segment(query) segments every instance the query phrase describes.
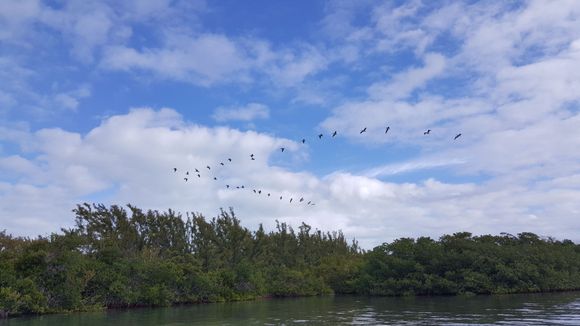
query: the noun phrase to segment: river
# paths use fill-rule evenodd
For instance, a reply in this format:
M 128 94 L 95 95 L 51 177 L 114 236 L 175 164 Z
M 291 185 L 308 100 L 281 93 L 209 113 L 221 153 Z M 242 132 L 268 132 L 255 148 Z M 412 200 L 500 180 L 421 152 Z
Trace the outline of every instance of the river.
M 181 325 L 292 325 L 296 324 L 311 325 L 580 325 L 580 292 L 562 293 L 483 296 L 463 297 L 424 297 L 376 298 L 353 296 L 319 297 L 283 299 L 267 299 L 244 302 L 193 305 L 163 308 L 144 308 L 85 313 L 66 314 L 16 318 L 0 321 L 0 326 L 55 326 L 82 325 L 86 326 L 99 325 L 137 325 L 141 326 L 158 325 L 176 326 Z

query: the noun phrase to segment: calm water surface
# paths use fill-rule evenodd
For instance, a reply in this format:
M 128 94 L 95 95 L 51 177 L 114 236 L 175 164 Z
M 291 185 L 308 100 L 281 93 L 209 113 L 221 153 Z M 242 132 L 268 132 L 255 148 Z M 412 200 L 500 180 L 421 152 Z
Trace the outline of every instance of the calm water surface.
M 94 313 L 83 313 L 9 319 L 0 322 L 0 326 L 81 325 L 138 325 L 142 326 L 157 325 L 291 325 L 299 324 L 308 325 L 580 325 L 580 292 L 566 293 L 522 295 L 459 297 L 380 298 L 354 297 L 324 297 L 289 299 L 273 299 L 245 302 L 197 305 L 167 308 L 118 310 Z

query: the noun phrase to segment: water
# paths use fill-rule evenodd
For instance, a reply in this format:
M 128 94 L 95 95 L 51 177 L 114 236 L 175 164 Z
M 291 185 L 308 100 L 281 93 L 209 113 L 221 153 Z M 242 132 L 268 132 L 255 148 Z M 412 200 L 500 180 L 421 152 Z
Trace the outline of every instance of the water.
M 93 313 L 81 313 L 9 319 L 0 322 L 0 326 L 81 325 L 137 325 L 141 326 L 158 325 L 176 326 L 181 325 L 580 325 L 580 292 L 564 293 L 491 296 L 459 297 L 378 298 L 354 296 L 321 297 L 288 299 L 266 299 L 257 301 L 195 305 L 166 308 L 118 310 Z

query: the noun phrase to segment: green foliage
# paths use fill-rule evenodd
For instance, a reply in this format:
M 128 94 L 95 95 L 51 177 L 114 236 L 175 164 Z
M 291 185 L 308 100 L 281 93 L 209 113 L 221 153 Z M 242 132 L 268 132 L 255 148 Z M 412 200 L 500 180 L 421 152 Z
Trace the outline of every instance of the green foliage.
M 551 291 L 571 290 L 580 289 L 580 247 L 567 240 L 560 242 L 550 238 L 544 240 L 532 233 L 522 233 L 515 237 L 511 235 L 474 237 L 469 233 L 463 232 L 444 236 L 438 241 L 427 238 L 411 239 L 402 239 L 377 247 L 365 256 L 365 262 L 356 282 L 356 293 L 376 295 L 403 295 L 412 294 L 421 295 L 444 294 L 482 294 Z
M 438 241 L 424 237 L 416 239 L 404 238 L 379 246 L 368 252 L 363 252 L 355 241 L 349 244 L 341 232 L 323 232 L 303 223 L 296 231 L 288 224 L 278 222 L 275 231 L 266 233 L 261 225 L 254 233 L 243 227 L 231 209 L 209 220 L 198 214 L 182 216 L 173 212 L 144 211 L 132 206 L 126 207 L 82 204 L 75 209 L 75 227 L 49 237 L 32 239 L 12 237 L 4 231 L 0 232 L 0 316 L 94 309 L 102 307 L 163 306 L 170 304 L 246 300 L 262 296 L 304 296 L 329 294 L 406 295 L 460 295 L 548 291 L 580 289 L 580 247 L 569 240 L 544 239 L 532 233 L 522 233 L 517 236 L 508 235 L 475 237 L 466 232 L 443 236 Z
M 42 293 L 38 289 L 35 283 L 30 278 L 25 278 L 17 281 L 14 287 L 0 287 L 0 314 L 32 314 L 45 312 L 46 303 L 46 299 Z

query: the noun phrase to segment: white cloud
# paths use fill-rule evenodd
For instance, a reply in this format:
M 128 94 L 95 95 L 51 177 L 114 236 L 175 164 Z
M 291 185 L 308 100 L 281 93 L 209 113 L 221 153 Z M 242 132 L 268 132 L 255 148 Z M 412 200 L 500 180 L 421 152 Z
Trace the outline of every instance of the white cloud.
M 475 117 L 482 117 L 494 109 L 487 102 L 481 99 L 447 99 L 437 96 L 424 96 L 418 102 L 411 101 L 383 99 L 369 99 L 362 101 L 353 101 L 345 103 L 335 108 L 332 115 L 322 122 L 322 127 L 329 131 L 338 130 L 343 134 L 358 142 L 375 143 L 385 143 L 439 148 L 450 145 L 449 141 L 458 133 L 467 130 L 471 133 L 464 132 L 462 140 L 469 138 L 477 139 L 488 132 L 481 123 L 481 119 L 468 124 L 469 119 Z M 428 137 L 424 137 L 423 132 L 428 129 L 433 129 L 433 133 Z M 363 127 L 367 127 L 367 132 L 363 134 L 358 133 Z M 495 126 L 492 118 L 493 122 L 486 122 L 491 127 Z M 386 127 L 390 127 L 389 134 L 385 134 Z
M 251 121 L 257 119 L 267 119 L 269 116 L 269 110 L 267 106 L 263 104 L 257 103 L 250 103 L 245 106 L 239 107 L 218 107 L 215 111 L 212 117 L 218 122 L 222 122 L 235 120 L 244 121 Z
M 533 1 L 516 8 L 509 8 L 500 2 L 465 5 L 455 3 L 433 11 L 424 18 L 410 15 L 417 10 L 418 3 L 406 4 L 400 7 L 374 10 L 378 21 L 383 20 L 394 31 L 421 29 L 438 35 L 447 32 L 457 38 L 458 51 L 449 57 L 443 57 L 421 54 L 425 61 L 425 67 L 412 69 L 396 74 L 388 83 L 376 83 L 368 87 L 369 98 L 344 103 L 336 108 L 333 114 L 321 124 L 327 130 L 339 130 L 356 139 L 361 139 L 357 131 L 366 126 L 374 133 L 363 136 L 376 142 L 402 142 L 419 146 L 425 151 L 442 150 L 456 151 L 458 143 L 447 141 L 457 133 L 462 132 L 461 144 L 470 144 L 461 148 L 463 157 L 470 157 L 482 171 L 498 171 L 496 162 L 504 162 L 519 148 L 525 151 L 535 148 L 539 151 L 565 151 L 552 135 L 561 135 L 560 130 L 568 130 L 567 138 L 575 140 L 577 132 L 566 129 L 573 119 L 580 97 L 580 80 L 574 69 L 580 62 L 577 45 L 580 33 L 580 25 L 575 23 L 580 12 L 580 3 L 573 1 L 565 1 L 557 4 Z M 458 83 L 448 95 L 449 90 L 440 95 L 439 87 L 423 87 L 431 78 L 442 78 L 442 84 Z M 524 137 L 545 128 L 544 138 Z M 378 131 L 390 125 L 392 129 L 390 138 Z M 433 135 L 427 139 L 421 135 L 424 129 L 433 129 Z M 528 154 L 531 166 L 541 159 Z M 496 147 L 500 160 L 490 150 Z M 480 149 L 481 144 L 486 144 L 488 150 Z M 549 36 L 557 31 L 555 40 Z M 520 144 L 511 146 L 519 138 Z M 452 14 L 462 12 L 459 16 Z
M 378 167 L 373 168 L 363 174 L 368 177 L 373 178 L 384 176 L 388 176 L 411 172 L 419 170 L 436 168 L 441 167 L 449 167 L 449 166 L 465 164 L 466 162 L 460 159 L 446 159 L 428 158 L 424 158 L 424 159 L 400 163 L 386 165 Z
M 20 35 L 25 33 L 27 29 L 23 29 L 23 26 L 36 18 L 40 11 L 40 5 L 38 0 L 8 0 L 0 2 L 0 26 L 4 28 L 0 28 L 0 40 L 7 41 L 16 41 Z
M 424 56 L 425 66 L 418 68 L 411 68 L 403 72 L 394 75 L 388 83 L 380 83 L 374 84 L 369 87 L 369 94 L 374 98 L 384 98 L 397 100 L 406 98 L 412 94 L 412 92 L 422 87 L 430 80 L 444 72 L 446 59 L 442 55 L 435 53 L 429 53 Z
M 22 153 L 1 156 L 0 225 L 20 235 L 54 231 L 72 221 L 70 210 L 77 201 L 96 200 L 120 204 L 129 202 L 145 208 L 195 210 L 211 216 L 221 207 L 234 206 L 243 222 L 254 227 L 261 222 L 272 227 L 275 219 L 297 223 L 304 221 L 322 229 L 342 229 L 347 235 L 359 238 L 367 246 L 402 236 L 437 235 L 462 230 L 485 233 L 529 231 L 578 240 L 580 228 L 580 153 L 579 76 L 580 1 L 526 1 L 513 6 L 504 2 L 449 3 L 432 10 L 425 2 L 411 1 L 399 6 L 341 2 L 328 4 L 329 16 L 321 24 L 334 38 L 314 44 L 297 41 L 282 45 L 265 40 L 204 31 L 195 16 L 203 5 L 176 16 L 175 3 L 162 0 L 116 4 L 101 2 L 65 2 L 57 9 L 36 1 L 0 3 L 0 39 L 11 46 L 36 52 L 38 41 L 62 43 L 82 63 L 97 62 L 100 68 L 154 76 L 161 80 L 176 80 L 207 87 L 232 83 L 298 91 L 295 101 L 322 103 L 344 85 L 358 87 L 363 97 L 347 99 L 336 107 L 321 126 L 355 141 L 404 146 L 420 153 L 406 161 L 377 167 L 358 175 L 345 172 L 319 177 L 303 171 L 294 172 L 271 164 L 281 160 L 279 147 L 286 146 L 288 155 L 305 156 L 303 148 L 289 140 L 250 131 L 244 132 L 224 127 L 210 128 L 189 123 L 173 110 L 134 109 L 129 114 L 108 116 L 100 125 L 83 134 L 56 128 L 31 131 L 0 126 L 0 140 L 21 145 Z M 9 53 L 0 59 L 0 105 L 17 108 L 21 98 L 31 98 L 35 107 L 75 109 L 91 89 L 58 85 L 46 92 L 37 92 L 29 81 L 39 72 Z M 484 182 L 451 184 L 435 179 L 400 184 L 380 181 L 375 178 L 440 167 Z M 221 108 L 214 113 L 217 120 L 261 118 L 269 112 L 255 103 L 241 108 Z M 323 83 L 317 78 L 336 64 L 362 79 Z M 284 201 L 257 197 L 250 191 L 225 190 L 223 182 L 283 195 Z M 404 51 L 410 53 L 415 66 L 397 71 L 387 62 Z M 134 39 L 134 23 L 147 26 L 160 26 L 145 43 Z M 288 197 L 314 199 L 316 207 L 289 205 Z M 203 177 L 183 182 L 183 171 L 204 170 Z M 220 181 L 211 180 L 203 166 L 210 164 Z M 369 67 L 364 61 L 370 57 L 385 66 Z M 179 19 L 190 14 L 194 15 L 191 27 Z M 232 167 L 219 165 L 229 157 L 233 159 Z M 460 131 L 464 135 L 457 141 L 451 140 Z M 433 129 L 431 136 L 422 135 L 425 129 Z M 368 76 L 358 68 L 373 69 Z M 255 153 L 256 161 L 249 160 L 249 153 Z M 368 133 L 358 133 L 365 126 Z
M 134 69 L 153 72 L 163 78 L 176 79 L 206 86 L 223 81 L 243 81 L 248 78 L 247 73 L 249 62 L 244 53 L 244 49 L 223 35 L 211 34 L 205 34 L 194 38 L 175 36 L 168 48 L 147 49 L 140 51 L 123 46 L 110 47 L 106 50 L 102 66 L 110 69 L 127 70 Z
M 280 154 L 278 147 L 285 146 L 289 155 L 300 155 L 301 146 L 291 141 L 250 131 L 244 132 L 223 127 L 211 128 L 190 124 L 173 110 L 136 109 L 125 115 L 111 116 L 85 135 L 58 129 L 44 129 L 32 133 L 14 132 L 0 132 L 0 137 L 18 142 L 27 149 L 27 157 L 10 156 L 0 160 L 0 166 L 17 178 L 0 184 L 0 224 L 12 232 L 28 235 L 53 231 L 72 223 L 71 207 L 77 202 L 94 200 L 119 204 L 130 203 L 146 208 L 163 209 L 172 208 L 183 212 L 198 211 L 212 217 L 219 208 L 233 206 L 245 225 L 255 227 L 260 223 L 273 228 L 276 219 L 298 225 L 302 221 L 323 229 L 342 229 L 348 237 L 357 237 L 366 248 L 402 236 L 438 235 L 463 230 L 479 233 L 520 232 L 526 230 L 558 237 L 578 240 L 580 203 L 571 199 L 580 197 L 580 177 L 542 181 L 529 188 L 498 179 L 484 184 L 450 184 L 431 179 L 422 182 L 398 184 L 380 181 L 370 176 L 359 176 L 348 173 L 334 173 L 321 178 L 306 172 L 292 172 L 270 164 L 270 158 Z M 301 197 L 315 201 L 316 207 L 295 203 Z M 226 189 L 224 184 L 245 185 L 246 190 Z M 262 196 L 254 195 L 251 189 L 262 189 Z M 203 176 L 199 179 L 193 172 L 197 167 Z M 185 171 L 190 171 L 189 182 L 184 181 Z M 256 161 L 250 160 L 249 153 L 254 153 Z M 211 175 L 206 168 L 206 164 L 212 166 Z M 294 204 L 287 203 L 291 196 Z
M 267 72 L 273 75 L 273 79 L 275 80 L 283 86 L 290 86 L 298 84 L 308 77 L 324 69 L 329 63 L 329 61 L 320 51 L 313 47 L 309 46 L 302 48 L 299 53 L 294 53 L 290 51 L 283 51 L 277 55 L 279 61 L 271 67 L 266 68 Z
M 300 46 L 293 48 L 273 50 L 270 44 L 258 39 L 235 39 L 222 34 L 201 34 L 193 36 L 169 30 L 166 34 L 164 42 L 161 46 L 139 50 L 125 46 L 112 46 L 105 49 L 101 66 L 107 69 L 129 71 L 133 70 L 152 73 L 161 78 L 183 81 L 207 87 L 217 84 L 232 83 L 247 83 L 254 82 L 257 78 L 274 81 L 273 87 L 291 87 L 300 84 L 307 78 L 323 70 L 328 64 L 329 60 L 318 50 L 311 46 Z
M 64 108 L 70 110 L 75 111 L 79 104 L 81 99 L 91 96 L 91 91 L 89 85 L 83 85 L 75 90 L 67 92 L 55 94 L 54 98 L 55 106 Z
M 510 9 L 500 2 L 466 5 L 454 3 L 432 12 L 424 18 L 411 15 L 417 8 L 408 4 L 396 9 L 375 10 L 377 24 L 355 28 L 376 31 L 377 26 L 384 26 L 381 30 L 404 35 L 399 38 L 385 40 L 386 48 L 395 49 L 415 36 L 415 52 L 419 58 L 428 58 L 430 42 L 445 33 L 456 38 L 457 49 L 450 50 L 438 61 L 398 73 L 387 82 L 374 84 L 367 88 L 368 97 L 343 103 L 321 125 L 326 131 L 336 130 L 358 142 L 389 143 L 395 146 L 414 146 L 421 151 L 408 161 L 377 167 L 366 172 L 367 177 L 385 176 L 425 169 L 448 166 L 455 175 L 484 176 L 485 182 L 468 186 L 468 191 L 462 191 L 460 196 L 439 198 L 428 183 L 412 185 L 418 194 L 430 194 L 421 200 L 415 216 L 464 216 L 464 220 L 448 219 L 460 228 L 479 223 L 479 229 L 505 228 L 514 230 L 533 229 L 542 234 L 557 233 L 569 236 L 579 230 L 579 223 L 574 221 L 580 214 L 576 204 L 580 189 L 578 182 L 560 183 L 567 177 L 580 175 L 579 129 L 580 80 L 575 68 L 580 64 L 578 19 L 580 3 L 576 1 L 551 2 L 531 1 Z M 423 87 L 431 78 L 441 78 L 444 85 L 458 85 L 442 93 L 438 87 Z M 373 32 L 371 37 L 358 42 L 374 42 L 379 44 L 383 37 Z M 421 132 L 432 128 L 432 134 L 426 138 Z M 451 140 L 456 133 L 464 134 L 458 141 Z M 570 231 L 554 231 L 568 224 Z M 438 220 L 442 229 L 452 226 Z M 388 135 L 383 134 L 386 126 L 392 127 Z M 367 134 L 358 134 L 364 126 L 368 129 Z M 504 216 L 511 222 L 504 225 Z M 468 185 L 445 185 L 461 187 Z

